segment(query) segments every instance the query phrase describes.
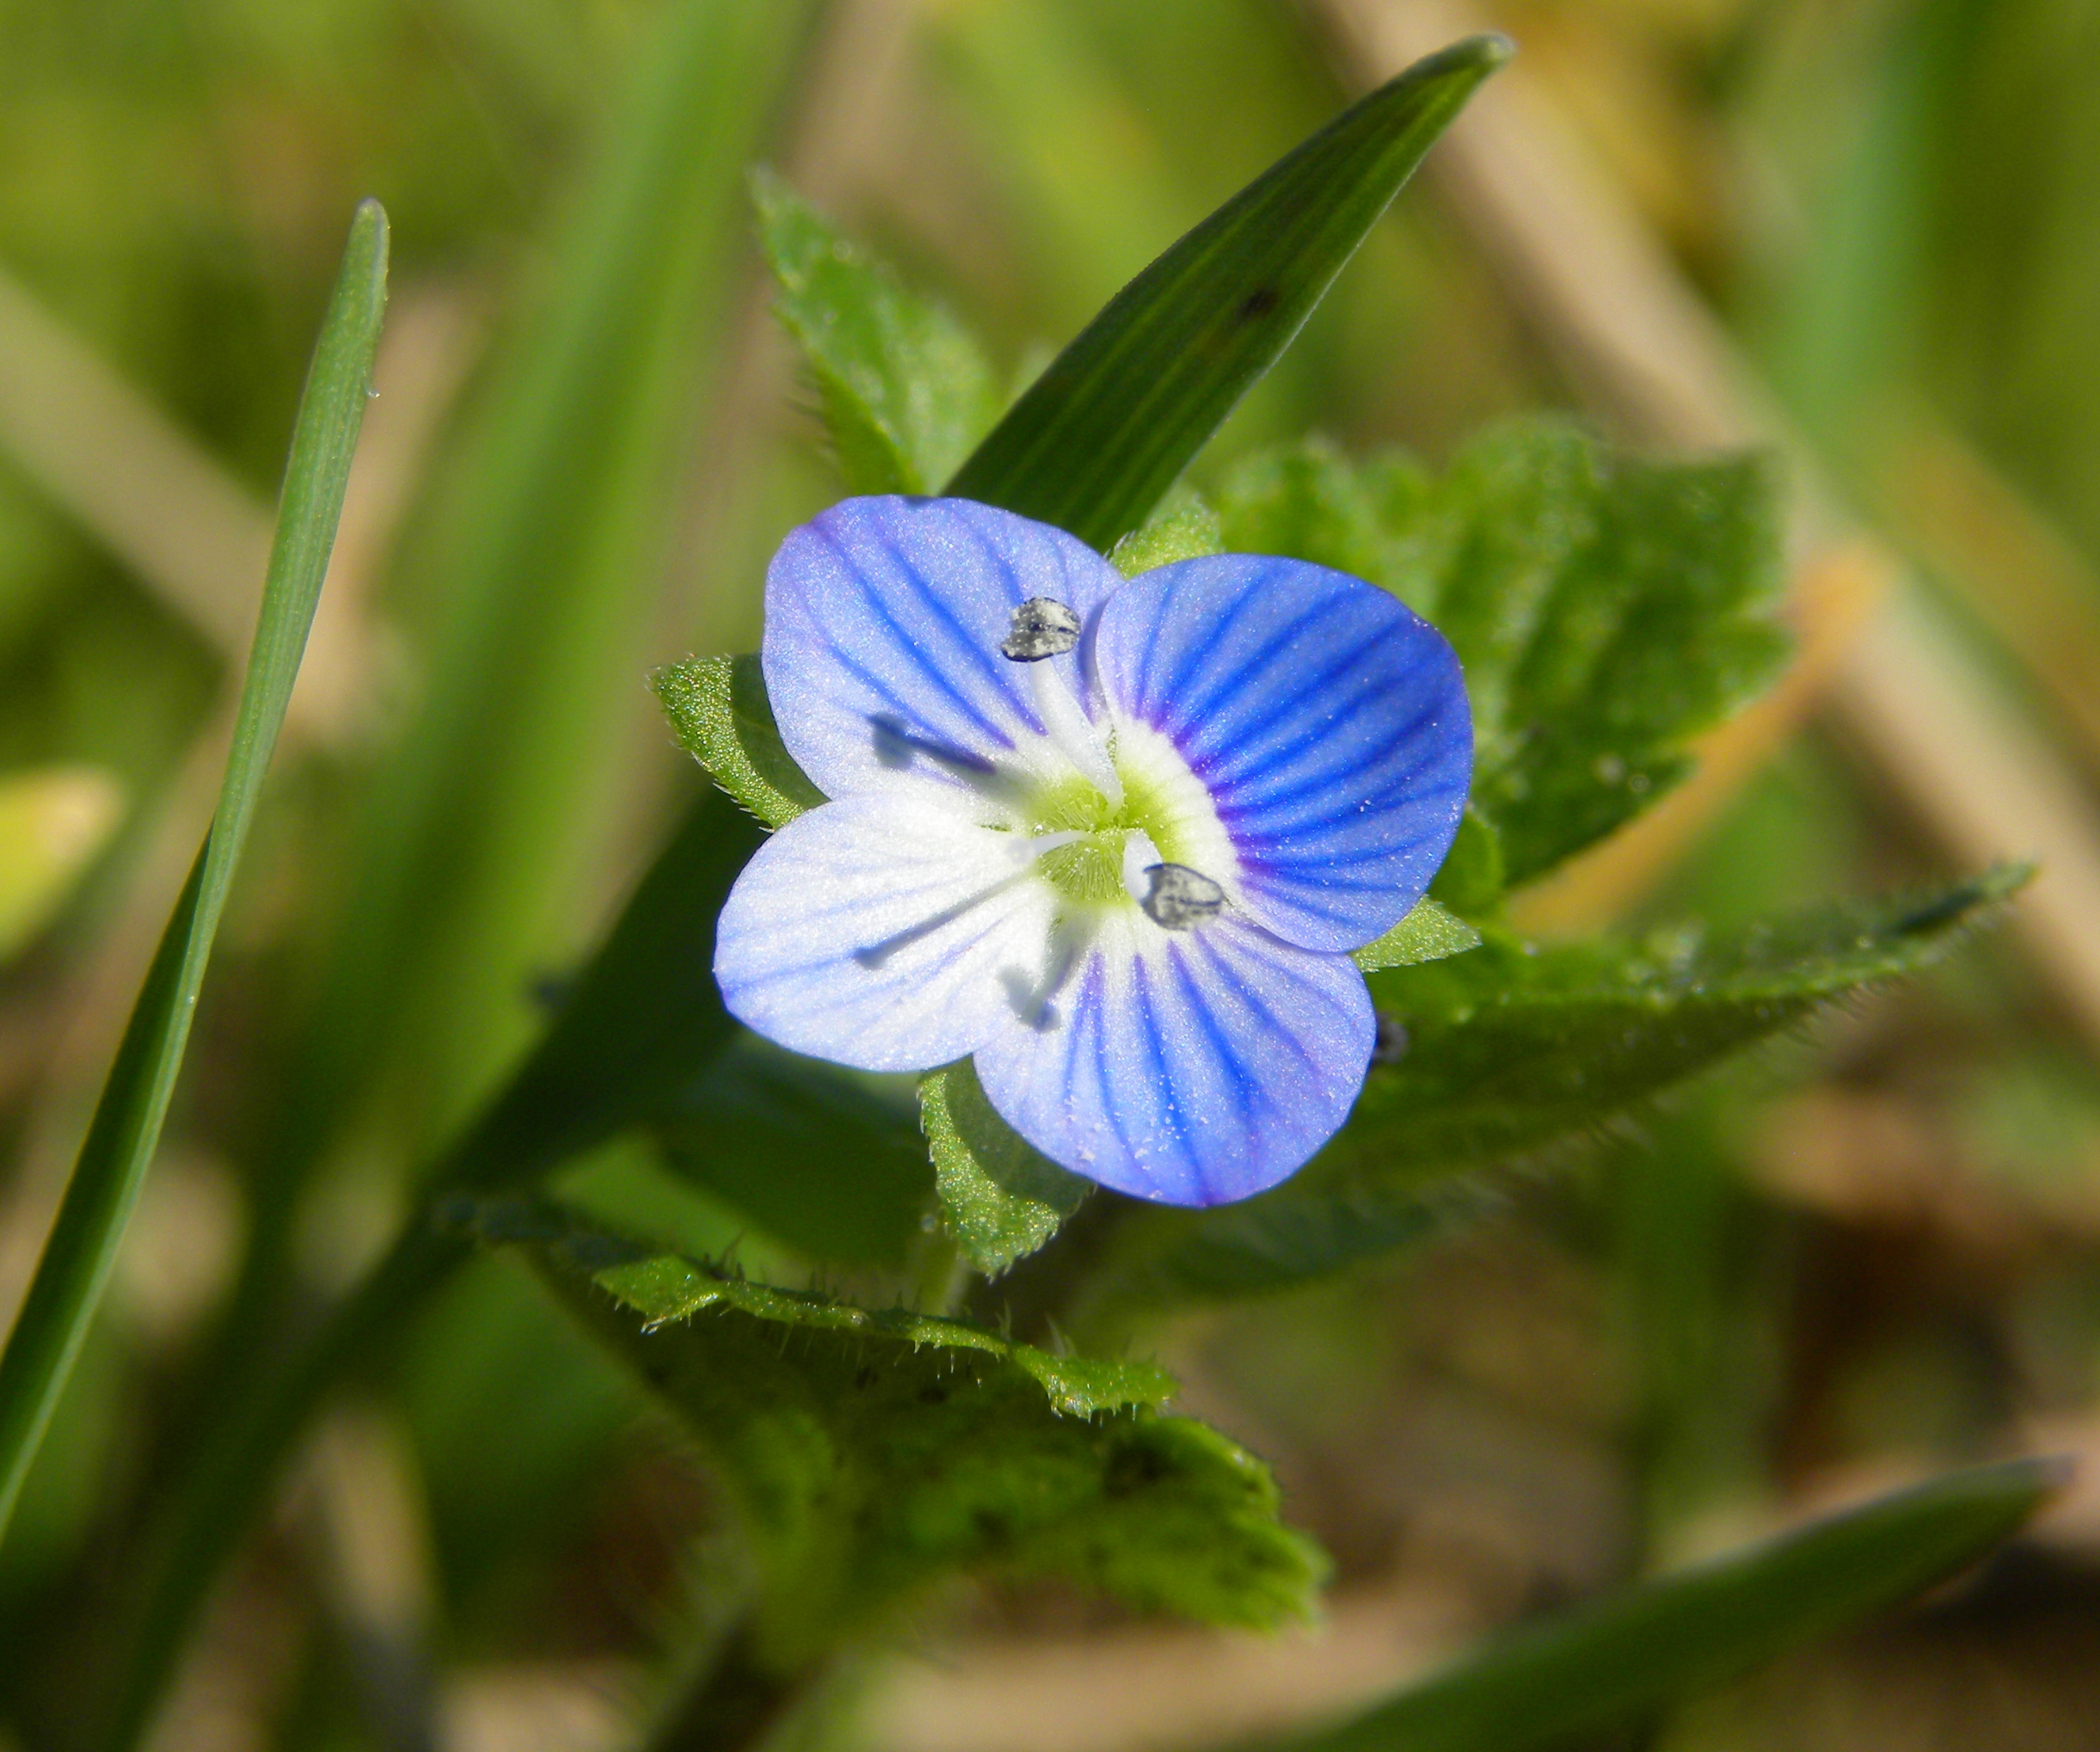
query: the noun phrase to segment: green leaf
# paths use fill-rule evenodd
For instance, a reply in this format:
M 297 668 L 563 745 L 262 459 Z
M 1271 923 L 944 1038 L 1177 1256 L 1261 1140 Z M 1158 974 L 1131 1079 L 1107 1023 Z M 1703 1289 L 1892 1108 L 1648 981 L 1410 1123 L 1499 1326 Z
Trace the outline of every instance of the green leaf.
M 1363 99 L 1255 181 L 1140 274 L 1046 370 L 956 474 L 945 490 L 1055 524 L 1103 550 L 1138 526 L 1248 390 L 1280 355 L 1335 277 L 1472 90 L 1512 52 L 1503 37 L 1472 36 L 1422 61 Z
M 488 1239 L 525 1246 L 564 1300 L 650 1384 L 697 1438 L 740 1510 L 763 1577 L 758 1638 L 771 1664 L 792 1669 L 850 1633 L 872 1626 L 953 1572 L 1025 1577 L 1056 1574 L 1140 1608 L 1226 1624 L 1267 1626 L 1305 1616 L 1323 1569 L 1315 1548 L 1278 1522 L 1276 1487 L 1264 1467 L 1214 1430 L 1157 1412 L 1174 1384 L 1156 1365 L 1059 1357 L 952 1320 L 847 1306 L 819 1294 L 777 1288 L 574 1227 L 549 1207 L 507 1202 L 460 1208 L 451 1216 Z
M 1479 931 L 1434 900 L 1425 899 L 1387 931 L 1353 952 L 1353 958 L 1366 973 L 1428 962 L 1454 956 L 1479 946 L 1483 940 Z
M 1120 538 L 1107 557 L 1126 578 L 1182 560 L 1225 552 L 1221 529 L 1216 512 L 1191 492 L 1142 526 Z
M 935 493 L 997 419 L 1003 400 L 994 373 L 971 334 L 947 311 L 906 292 L 893 274 L 775 177 L 760 172 L 752 180 L 762 244 L 780 286 L 776 312 L 798 345 L 816 388 L 846 489 L 853 494 Z
M 1287 1741 L 1290 1752 L 1512 1752 L 1558 1746 L 1638 1722 L 1747 1673 L 1793 1648 L 1841 1632 L 1907 1601 L 1980 1558 L 2020 1528 L 2068 1474 L 2061 1462 L 2023 1460 L 1957 1472 L 1696 1569 L 1661 1577 L 1493 1647 L 1338 1727 Z
M 1686 743 L 1764 687 L 1784 659 L 1785 640 L 1771 618 L 1780 580 L 1777 495 L 1769 465 L 1757 457 L 1661 464 L 1616 454 L 1572 427 L 1532 421 L 1496 430 L 1467 446 L 1440 480 L 1390 453 L 1358 467 L 1316 446 L 1250 460 L 1217 495 L 1227 544 L 1232 550 L 1286 553 L 1352 572 L 1391 589 L 1438 625 L 1463 659 L 1477 730 L 1473 806 L 1497 831 L 1507 883 L 1529 882 L 1650 805 L 1690 770 Z
M 921 1231 L 931 1178 L 910 1079 L 853 1072 L 795 1054 L 744 1031 L 680 1097 L 655 1128 L 670 1165 L 746 1215 L 767 1233 L 814 1259 L 850 1266 L 904 1266 Z
M 1660 933 L 1636 946 L 1602 943 L 1538 948 L 1495 931 L 1480 949 L 1449 961 L 1369 975 L 1374 1004 L 1407 1031 L 1406 1049 L 1397 1063 L 1373 1066 L 1350 1124 L 1305 1172 L 1315 1184 L 1386 1183 L 1395 1173 L 1491 1160 L 1596 1127 L 1673 1083 L 1854 992 L 1913 973 L 1943 957 L 1967 926 L 2026 879 L 2026 870 L 2007 867 L 1928 894 L 1820 908 L 1703 941 L 1695 932 Z
M 290 697 L 327 569 L 365 403 L 385 299 L 388 229 L 384 211 L 370 200 L 359 206 L 296 417 L 261 606 L 214 820 L 138 996 L 29 1292 L 0 1361 L 0 1536 L 98 1304 L 165 1118 L 216 931 Z
M 996 1276 L 1044 1245 L 1093 1190 L 1092 1184 L 1049 1160 L 1011 1129 L 983 1093 L 972 1061 L 964 1060 L 927 1074 L 920 1084 L 921 1120 L 936 1172 L 936 1190 L 947 1225 L 972 1264 L 987 1276 Z
M 691 658 L 654 672 L 650 681 L 682 745 L 708 771 L 720 787 L 768 827 L 776 828 L 826 800 L 786 751 L 772 714 L 758 655 Z

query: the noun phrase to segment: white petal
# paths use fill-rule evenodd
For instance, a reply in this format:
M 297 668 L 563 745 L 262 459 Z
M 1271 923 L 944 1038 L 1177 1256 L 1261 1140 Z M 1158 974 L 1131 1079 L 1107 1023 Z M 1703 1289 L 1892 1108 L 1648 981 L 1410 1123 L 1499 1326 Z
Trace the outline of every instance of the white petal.
M 966 1055 L 1029 1005 L 1042 978 L 1056 897 L 1037 871 L 1026 839 L 980 826 L 943 800 L 875 794 L 828 803 L 792 821 L 764 845 L 737 881 L 720 919 L 715 969 L 729 1011 L 758 1032 L 789 1048 L 869 1070 L 927 1069 Z

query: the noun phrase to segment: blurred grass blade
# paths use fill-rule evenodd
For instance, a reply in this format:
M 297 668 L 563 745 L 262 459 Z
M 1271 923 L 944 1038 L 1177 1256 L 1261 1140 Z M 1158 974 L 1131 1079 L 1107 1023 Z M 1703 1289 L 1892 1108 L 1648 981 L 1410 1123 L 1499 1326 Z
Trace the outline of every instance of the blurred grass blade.
M 359 206 L 295 424 L 270 563 L 216 816 L 138 1000 L 35 1277 L 0 1365 L 0 1534 L 3 1533 L 26 1473 L 96 1306 L 160 1132 L 183 1054 L 207 959 L 294 682 L 332 548 L 367 393 L 385 296 L 387 221 L 376 201 Z
M 375 781 L 347 916 L 268 1155 L 258 1166 L 252 1250 L 224 1330 L 226 1373 L 254 1368 L 252 1332 L 275 1317 L 299 1188 L 312 1163 L 389 1067 L 417 1080 L 413 1146 L 433 1146 L 531 1027 L 528 976 L 575 948 L 559 924 L 608 797 L 623 703 L 632 700 L 659 548 L 676 519 L 679 458 L 734 306 L 746 166 L 765 146 L 819 5 L 816 0 L 673 0 L 636 48 L 632 74 L 611 101 L 605 150 L 544 255 L 554 274 L 463 445 L 462 476 L 418 575 L 451 593 L 418 720 Z M 329 1363 L 402 1318 L 439 1274 L 438 1267 L 375 1276 L 296 1360 L 249 1383 L 225 1428 L 207 1427 L 150 1533 L 136 1626 L 97 1744 L 129 1748 L 141 1737 L 199 1607 L 314 1399 L 327 1386 Z M 484 1172 L 525 1102 L 505 1099 L 457 1161 L 461 1171 Z M 711 980 L 686 983 L 703 1036 L 720 1008 Z M 751 833 L 731 808 L 685 830 Z M 721 894 L 693 892 L 685 903 L 710 926 Z M 602 1123 L 603 1106 L 565 1121 L 580 1136 Z M 577 1015 L 595 974 L 579 981 L 569 1011 Z M 420 1231 L 409 1232 L 395 1257 L 415 1257 Z M 677 858 L 704 855 L 682 834 Z
M 371 787 L 347 893 L 352 897 L 305 1048 L 286 1153 L 303 1163 L 384 1074 L 396 1076 L 411 1152 L 423 1153 L 467 1117 L 534 1034 L 537 1017 L 521 998 L 541 972 L 579 953 L 577 894 L 597 881 L 623 743 L 643 706 L 635 686 L 681 501 L 682 476 L 721 357 L 742 267 L 746 165 L 764 145 L 814 16 L 816 0 L 681 0 L 659 11 L 611 106 L 603 150 L 546 244 L 547 276 L 531 290 L 527 317 L 497 360 L 411 577 L 440 607 L 416 718 Z
M 2065 1477 L 2059 1463 L 2024 1460 L 1957 1472 L 1695 1570 L 1661 1578 L 1514 1639 L 1383 1704 L 1344 1725 L 1288 1743 L 1289 1752 L 1514 1752 L 1567 1743 L 1634 1722 L 1747 1672 L 1795 1646 L 1837 1632 L 1907 1601 L 1980 1558 L 2017 1530 Z
M 1103 550 L 1139 525 L 1244 394 L 1276 360 L 1374 223 L 1471 93 L 1512 52 L 1506 38 L 1481 34 L 1428 58 L 1344 112 L 1195 228 L 1127 286 L 1048 368 L 956 473 L 946 490 L 1056 524 Z

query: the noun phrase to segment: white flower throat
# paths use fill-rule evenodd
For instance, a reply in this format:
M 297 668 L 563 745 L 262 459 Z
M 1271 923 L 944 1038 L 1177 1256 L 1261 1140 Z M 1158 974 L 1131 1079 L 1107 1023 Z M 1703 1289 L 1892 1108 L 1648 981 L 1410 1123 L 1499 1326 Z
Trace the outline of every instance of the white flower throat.
M 1145 725 L 1111 723 L 1105 740 L 1049 659 L 1075 649 L 1082 630 L 1078 615 L 1056 599 L 1038 597 L 1018 606 L 1001 652 L 1029 670 L 1031 697 L 1049 746 L 1068 767 L 1068 775 L 1020 787 L 1019 802 L 1027 833 L 1026 856 L 1067 901 L 1096 907 L 1127 899 L 1165 930 L 1186 930 L 1221 911 L 1229 899 L 1226 888 L 1192 859 L 1229 872 L 1237 865 L 1207 791 L 1166 738 Z

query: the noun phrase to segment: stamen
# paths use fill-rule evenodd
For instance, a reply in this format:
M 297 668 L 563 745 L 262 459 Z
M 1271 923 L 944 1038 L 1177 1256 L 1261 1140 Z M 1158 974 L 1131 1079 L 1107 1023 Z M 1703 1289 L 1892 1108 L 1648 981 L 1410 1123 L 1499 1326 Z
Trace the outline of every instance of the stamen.
M 1123 787 L 1096 729 L 1086 717 L 1056 666 L 1033 661 L 1029 670 L 1034 704 L 1052 741 L 1081 774 L 1099 790 L 1112 808 L 1121 808 L 1124 800 Z
M 1032 597 L 1014 609 L 1010 633 L 1000 648 L 1010 661 L 1032 663 L 1072 650 L 1078 642 L 1082 630 L 1081 619 L 1071 607 L 1049 597 Z
M 1053 1001 L 1068 984 L 1093 940 L 1094 931 L 1090 923 L 1083 919 L 1064 918 L 1053 926 L 1049 946 L 1049 960 L 1042 979 L 1031 989 L 1017 973 L 1009 981 L 1009 993 L 1020 1020 L 1039 1033 L 1051 1031 L 1062 1020 Z
M 1139 903 L 1144 911 L 1164 929 L 1182 931 L 1219 913 L 1225 902 L 1225 891 L 1218 882 L 1186 866 L 1169 862 L 1151 865 L 1145 872 L 1150 882 L 1149 889 Z
M 1032 859 L 1048 852 L 1075 843 L 1090 837 L 1086 832 L 1076 829 L 1058 831 L 1033 837 L 1022 843 L 1022 851 L 1025 856 Z

